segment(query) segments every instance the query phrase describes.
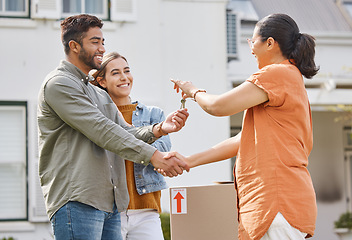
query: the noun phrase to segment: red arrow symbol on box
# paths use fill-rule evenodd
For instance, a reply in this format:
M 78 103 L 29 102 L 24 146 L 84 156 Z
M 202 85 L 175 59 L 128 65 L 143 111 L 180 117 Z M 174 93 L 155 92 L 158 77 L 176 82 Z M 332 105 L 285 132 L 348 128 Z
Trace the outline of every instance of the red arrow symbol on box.
M 181 192 L 178 192 L 174 198 L 175 200 L 176 198 L 177 204 L 177 213 L 180 213 L 181 211 L 181 200 L 185 198 L 179 193 Z

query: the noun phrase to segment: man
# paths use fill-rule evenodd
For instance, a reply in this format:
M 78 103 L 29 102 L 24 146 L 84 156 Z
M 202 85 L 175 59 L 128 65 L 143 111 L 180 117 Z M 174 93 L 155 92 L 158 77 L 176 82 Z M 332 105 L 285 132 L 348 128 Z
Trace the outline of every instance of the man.
M 66 60 L 62 60 L 59 66 L 47 76 L 40 90 L 38 108 L 39 148 L 40 153 L 39 166 L 39 173 L 48 215 L 51 220 L 56 240 L 67 239 L 121 239 L 120 224 L 120 212 L 126 209 L 129 201 L 126 183 L 124 158 L 147 165 L 150 161 L 157 168 L 163 169 L 170 177 L 182 174 L 183 170 L 189 170 L 188 165 L 174 157 L 167 159 L 163 159 L 166 154 L 158 151 L 147 143 L 151 143 L 161 136 L 182 129 L 188 116 L 186 109 L 179 110 L 169 115 L 165 121 L 151 126 L 135 128 L 129 128 L 119 115 L 116 106 L 106 92 L 88 83 L 90 79 L 88 73 L 92 68 L 100 69 L 103 53 L 105 52 L 103 35 L 101 30 L 103 23 L 94 16 L 82 14 L 66 18 L 61 24 L 62 36 L 62 42 L 65 48 Z

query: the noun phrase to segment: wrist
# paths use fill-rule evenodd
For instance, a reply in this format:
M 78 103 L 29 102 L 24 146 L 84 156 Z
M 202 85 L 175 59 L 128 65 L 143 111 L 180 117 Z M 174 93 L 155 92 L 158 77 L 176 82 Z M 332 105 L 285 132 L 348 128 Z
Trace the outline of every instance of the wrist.
M 206 93 L 206 90 L 202 89 L 199 89 L 195 91 L 192 95 L 193 100 L 196 102 L 196 96 L 199 92 L 203 92 Z
M 163 120 L 162 122 L 161 122 L 154 127 L 156 127 L 156 131 L 161 135 L 159 136 L 164 136 L 169 134 L 167 133 L 162 130 L 162 126 L 164 122 Z

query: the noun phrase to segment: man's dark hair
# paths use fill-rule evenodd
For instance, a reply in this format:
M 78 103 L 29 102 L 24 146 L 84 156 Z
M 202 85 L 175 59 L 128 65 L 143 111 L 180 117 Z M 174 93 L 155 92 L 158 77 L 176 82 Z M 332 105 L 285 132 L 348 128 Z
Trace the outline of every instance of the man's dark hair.
M 77 15 L 68 17 L 61 22 L 61 38 L 65 53 L 68 54 L 70 49 L 69 47 L 69 43 L 72 39 L 81 45 L 82 45 L 82 40 L 85 36 L 86 33 L 89 29 L 93 27 L 97 27 L 102 28 L 103 24 L 103 23 L 100 19 L 95 16 L 90 15 L 86 14 L 79 14 L 81 15 Z

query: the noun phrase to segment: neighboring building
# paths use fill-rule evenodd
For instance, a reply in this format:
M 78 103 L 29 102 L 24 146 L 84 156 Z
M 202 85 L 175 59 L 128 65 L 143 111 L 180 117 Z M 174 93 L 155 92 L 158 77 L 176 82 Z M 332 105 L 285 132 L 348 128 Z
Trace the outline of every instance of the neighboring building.
M 317 194 L 318 212 L 316 236 L 311 239 L 328 240 L 338 239 L 333 230 L 333 223 L 342 212 L 351 209 L 352 176 L 350 167 L 352 159 L 352 119 L 345 110 L 352 112 L 352 63 L 349 58 L 352 52 L 352 0 L 244 0 L 240 1 L 214 0 L 71 0 L 12 0 L 0 2 L 1 87 L 0 92 L 0 238 L 13 236 L 16 240 L 53 239 L 51 227 L 46 214 L 37 173 L 38 161 L 36 115 L 37 94 L 44 77 L 58 65 L 64 54 L 60 38 L 60 19 L 73 14 L 83 12 L 93 13 L 105 21 L 103 29 L 107 52 L 118 51 L 128 59 L 135 79 L 133 97 L 149 105 L 156 105 L 164 109 L 166 114 L 180 107 L 180 96 L 174 92 L 170 77 L 193 81 L 196 86 L 207 89 L 209 93 L 219 94 L 243 82 L 249 75 L 257 70 L 256 62 L 250 51 L 246 39 L 251 37 L 255 22 L 270 13 L 279 12 L 289 13 L 296 21 L 302 31 L 317 37 L 316 62 L 322 68 L 313 80 L 305 80 L 313 111 L 314 145 L 309 167 Z M 238 132 L 241 126 L 241 113 L 224 119 L 206 115 L 193 101 L 186 101 L 190 114 L 186 127 L 179 132 L 171 135 L 174 150 L 186 155 L 204 150 Z M 169 186 L 190 186 L 211 184 L 215 181 L 232 181 L 232 160 L 222 162 L 196 168 L 176 178 L 167 179 Z M 169 211 L 168 190 L 162 191 L 163 211 Z M 349 117 L 347 121 L 334 121 L 344 116 Z

